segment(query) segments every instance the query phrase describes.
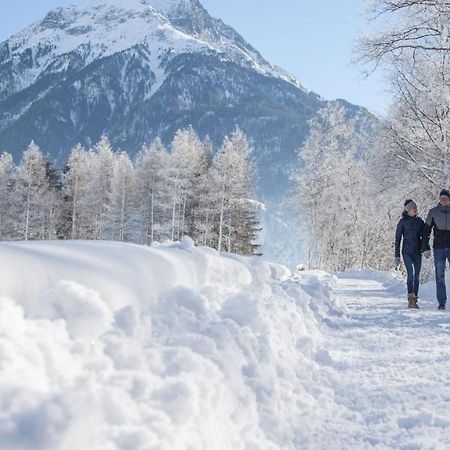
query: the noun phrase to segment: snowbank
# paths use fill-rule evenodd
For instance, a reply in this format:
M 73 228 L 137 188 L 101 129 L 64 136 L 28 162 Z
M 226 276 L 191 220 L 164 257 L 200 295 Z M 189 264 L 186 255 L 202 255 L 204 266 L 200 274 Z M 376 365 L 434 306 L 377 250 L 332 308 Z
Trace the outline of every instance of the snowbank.
M 320 399 L 311 395 L 314 377 L 325 354 L 321 346 L 321 326 L 331 316 L 339 314 L 330 295 L 329 280 L 307 272 L 292 279 L 286 268 L 256 259 L 217 254 L 214 250 L 194 248 L 189 238 L 181 243 L 150 248 L 110 242 L 66 242 L 0 243 L 0 450 L 130 450 L 225 449 L 236 450 L 298 448 L 302 424 L 308 419 L 305 415 Z

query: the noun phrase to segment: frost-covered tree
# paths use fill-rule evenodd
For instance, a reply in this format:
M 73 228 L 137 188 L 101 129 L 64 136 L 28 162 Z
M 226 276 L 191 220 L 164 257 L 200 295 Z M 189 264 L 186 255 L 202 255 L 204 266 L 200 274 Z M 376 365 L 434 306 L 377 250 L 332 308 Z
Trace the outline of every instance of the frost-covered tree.
M 112 185 L 114 173 L 115 159 L 114 153 L 108 138 L 104 135 L 99 142 L 94 147 L 90 166 L 91 178 L 88 193 L 89 215 L 93 221 L 93 227 L 94 231 L 93 236 L 94 239 L 103 239 L 107 237 L 108 233 L 111 233 L 110 226 L 113 220 L 112 195 Z
M 172 219 L 172 209 L 170 206 L 171 201 L 169 189 L 169 180 L 170 158 L 167 150 L 160 139 L 156 139 L 150 146 L 144 146 L 138 155 L 136 161 L 136 200 L 139 231 L 139 241 L 140 243 L 149 245 L 154 242 L 170 238 Z
M 6 154 L 0 157 L 0 206 L 2 210 L 0 225 L 0 239 L 107 239 L 137 242 L 148 245 L 170 239 L 176 240 L 189 234 L 196 243 L 245 254 L 253 254 L 257 247 L 254 243 L 259 227 L 255 204 L 252 195 L 254 169 L 250 159 L 250 147 L 244 134 L 238 130 L 225 140 L 223 148 L 212 164 L 213 145 L 207 137 L 203 142 L 191 127 L 177 132 L 172 142 L 170 154 L 158 138 L 149 146 L 144 146 L 133 164 L 127 153 L 114 151 L 107 137 L 103 137 L 90 151 L 79 145 L 73 148 L 62 172 L 43 155 L 33 142 L 25 152 L 19 167 L 15 170 L 11 157 Z
M 380 249 L 387 255 L 392 255 L 392 236 L 389 244 L 382 235 L 391 236 L 400 212 L 400 206 L 405 198 L 414 198 L 425 210 L 435 202 L 436 192 L 450 185 L 450 41 L 450 2 L 438 0 L 371 0 L 369 12 L 373 29 L 360 40 L 359 56 L 371 71 L 380 68 L 388 74 L 393 95 L 393 103 L 383 123 L 383 129 L 379 139 L 378 154 L 373 157 L 373 169 L 379 189 L 375 199 L 384 205 L 383 216 L 385 220 L 380 223 L 379 233 L 371 240 L 379 243 L 371 254 Z M 372 258 L 372 263 L 380 264 L 382 269 L 390 266 L 386 258 L 379 255 Z
M 9 153 L 3 153 L 0 157 L 0 240 L 12 239 L 15 237 L 14 230 L 14 214 L 13 191 L 15 178 L 13 158 Z
M 45 204 L 45 208 L 44 213 L 45 213 L 42 232 L 43 239 L 50 240 L 57 239 L 59 235 L 59 225 L 61 221 L 62 205 L 62 179 L 60 171 L 51 160 L 47 158 L 45 163 L 47 184 L 47 188 L 44 196 Z
M 435 189 L 450 185 L 450 8 L 450 2 L 438 0 L 372 0 L 371 11 L 374 31 L 361 40 L 360 53 L 361 59 L 373 69 L 380 66 L 390 74 L 391 88 L 394 94 L 394 103 L 385 124 L 391 156 L 402 161 L 404 169 L 409 172 L 412 182 L 421 184 L 427 190 L 431 184 Z
M 92 217 L 88 216 L 90 207 L 88 203 L 89 199 L 89 190 L 93 175 L 91 167 L 92 161 L 92 154 L 90 153 L 79 144 L 72 149 L 65 167 L 63 181 L 63 208 L 61 228 L 61 233 L 65 239 L 89 239 L 92 235 Z
M 189 233 L 193 226 L 195 205 L 196 201 L 195 194 L 195 186 L 197 182 L 208 169 L 208 160 L 207 149 L 194 130 L 191 127 L 183 130 L 180 130 L 176 133 L 171 145 L 171 167 L 169 185 L 171 190 L 172 202 L 172 225 L 171 236 L 172 240 L 178 239 L 182 236 Z
M 133 165 L 127 153 L 122 152 L 115 156 L 112 184 L 111 201 L 111 239 L 123 242 L 132 240 L 133 234 L 133 227 L 135 216 L 134 212 L 135 188 L 135 174 Z
M 388 64 L 401 60 L 406 61 L 426 55 L 438 55 L 443 56 L 448 53 L 449 43 L 450 3 L 446 0 L 368 0 L 368 18 L 373 27 L 360 41 L 358 50 L 361 60 L 368 65 L 372 70 L 381 64 L 388 62 Z
M 364 267 L 367 262 L 367 246 L 369 242 L 366 224 L 378 213 L 365 207 L 373 204 L 370 200 L 372 181 L 368 175 L 368 164 L 363 156 L 367 151 L 368 137 L 355 129 L 356 122 L 347 117 L 343 108 L 337 105 L 332 105 L 325 108 L 310 123 L 310 135 L 299 154 L 301 166 L 297 175 L 299 193 L 297 198 L 301 222 L 307 235 L 308 249 L 308 262 L 310 266 L 328 270 L 343 270 L 350 267 Z
M 216 205 L 214 201 L 216 194 L 212 168 L 213 146 L 208 136 L 203 143 L 204 147 L 203 160 L 201 166 L 202 170 L 197 175 L 194 183 L 192 200 L 188 214 L 189 234 L 194 239 L 197 244 L 205 246 L 213 246 L 217 239 L 214 220 L 216 213 Z
M 43 226 L 45 222 L 46 210 L 47 194 L 49 190 L 49 184 L 47 176 L 47 169 L 45 160 L 38 146 L 33 141 L 24 152 L 17 173 L 17 179 L 15 185 L 15 204 L 17 211 L 17 220 L 19 235 L 23 240 L 36 239 L 44 239 Z
M 230 252 L 249 254 L 254 254 L 257 248 L 255 240 L 259 228 L 253 196 L 253 185 L 255 170 L 251 160 L 251 150 L 247 138 L 238 128 L 230 137 L 226 137 L 221 148 L 215 157 L 213 163 L 213 177 L 215 185 L 215 200 L 217 212 L 217 247 L 219 251 L 225 249 Z
M 188 200 L 186 211 L 187 234 L 193 238 L 195 242 L 202 245 L 206 245 L 211 236 L 213 228 L 211 219 L 214 206 L 212 200 L 214 196 L 214 186 L 210 170 L 212 163 L 212 157 L 213 151 L 211 143 L 207 137 L 198 148 L 198 153 L 194 159 L 195 163 L 192 168 L 191 191 Z

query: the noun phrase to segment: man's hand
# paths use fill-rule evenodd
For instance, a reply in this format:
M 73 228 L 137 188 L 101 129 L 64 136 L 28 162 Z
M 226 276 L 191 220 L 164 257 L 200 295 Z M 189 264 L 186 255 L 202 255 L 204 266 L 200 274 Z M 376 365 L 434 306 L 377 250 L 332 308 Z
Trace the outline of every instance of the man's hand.
M 424 250 L 423 255 L 427 260 L 431 258 L 431 251 L 429 250 L 426 251 L 425 252 Z
M 399 270 L 401 263 L 401 258 L 399 257 L 395 257 L 395 270 Z

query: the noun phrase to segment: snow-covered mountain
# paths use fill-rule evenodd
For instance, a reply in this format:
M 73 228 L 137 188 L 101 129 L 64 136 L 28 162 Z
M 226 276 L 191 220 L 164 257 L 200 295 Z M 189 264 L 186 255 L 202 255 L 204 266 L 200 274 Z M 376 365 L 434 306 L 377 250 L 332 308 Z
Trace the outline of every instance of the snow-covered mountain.
M 267 203 L 279 203 L 290 187 L 289 174 L 296 161 L 296 151 L 302 144 L 308 132 L 308 122 L 327 102 L 305 88 L 292 76 L 268 62 L 232 28 L 210 16 L 198 0 L 93 0 L 83 5 L 63 7 L 50 12 L 45 18 L 0 44 L 0 150 L 10 151 L 17 158 L 32 139 L 61 162 L 72 146 L 79 142 L 89 147 L 106 133 L 114 145 L 135 154 L 143 143 L 159 136 L 168 144 L 177 129 L 191 125 L 202 136 L 209 135 L 216 145 L 238 125 L 252 140 L 259 172 L 259 199 Z M 365 110 L 342 101 L 352 118 L 368 115 Z
M 164 70 L 169 61 L 180 54 L 191 53 L 219 54 L 224 58 L 265 75 L 272 76 L 288 81 L 303 89 L 295 79 L 279 69 L 272 66 L 234 31 L 219 20 L 211 18 L 197 0 L 162 1 L 158 0 L 94 0 L 83 6 L 70 6 L 52 11 L 40 22 L 29 27 L 2 44 L 2 59 L 3 69 L 10 68 L 10 76 L 1 81 L 0 99 L 4 99 L 31 86 L 43 77 L 52 74 L 60 74 L 87 66 L 96 60 L 126 51 L 135 47 L 146 48 L 142 56 L 143 66 L 150 68 L 154 76 L 146 84 L 147 90 L 145 98 L 149 98 L 163 83 L 170 73 Z M 71 65 L 77 55 L 78 68 Z

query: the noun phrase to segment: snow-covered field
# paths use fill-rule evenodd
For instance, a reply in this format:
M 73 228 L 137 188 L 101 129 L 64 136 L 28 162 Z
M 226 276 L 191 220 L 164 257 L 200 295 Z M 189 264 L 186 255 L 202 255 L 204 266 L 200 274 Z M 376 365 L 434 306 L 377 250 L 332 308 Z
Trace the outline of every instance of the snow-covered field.
M 0 450 L 157 450 L 374 449 L 450 449 L 450 323 L 448 314 L 434 311 L 432 287 L 424 287 L 423 311 L 409 311 L 404 308 L 403 287 L 393 275 L 367 272 L 349 273 L 338 277 L 308 271 L 294 276 L 285 268 L 253 258 L 221 255 L 210 249 L 195 248 L 187 237 L 181 243 L 150 248 L 109 242 L 0 243 Z
M 25 449 L 29 450 L 166 449 L 273 449 L 298 447 L 307 434 L 306 423 L 319 416 L 322 401 L 313 392 L 320 366 L 315 360 L 323 357 L 321 329 L 328 318 L 338 314 L 329 296 L 329 289 L 315 276 L 306 276 L 300 280 L 288 280 L 289 272 L 282 267 L 254 259 L 220 255 L 214 250 L 193 248 L 191 240 L 185 239 L 179 244 L 150 248 L 108 242 L 90 243 L 85 242 L 1 243 L 0 249 L 0 449 L 5 450 Z

